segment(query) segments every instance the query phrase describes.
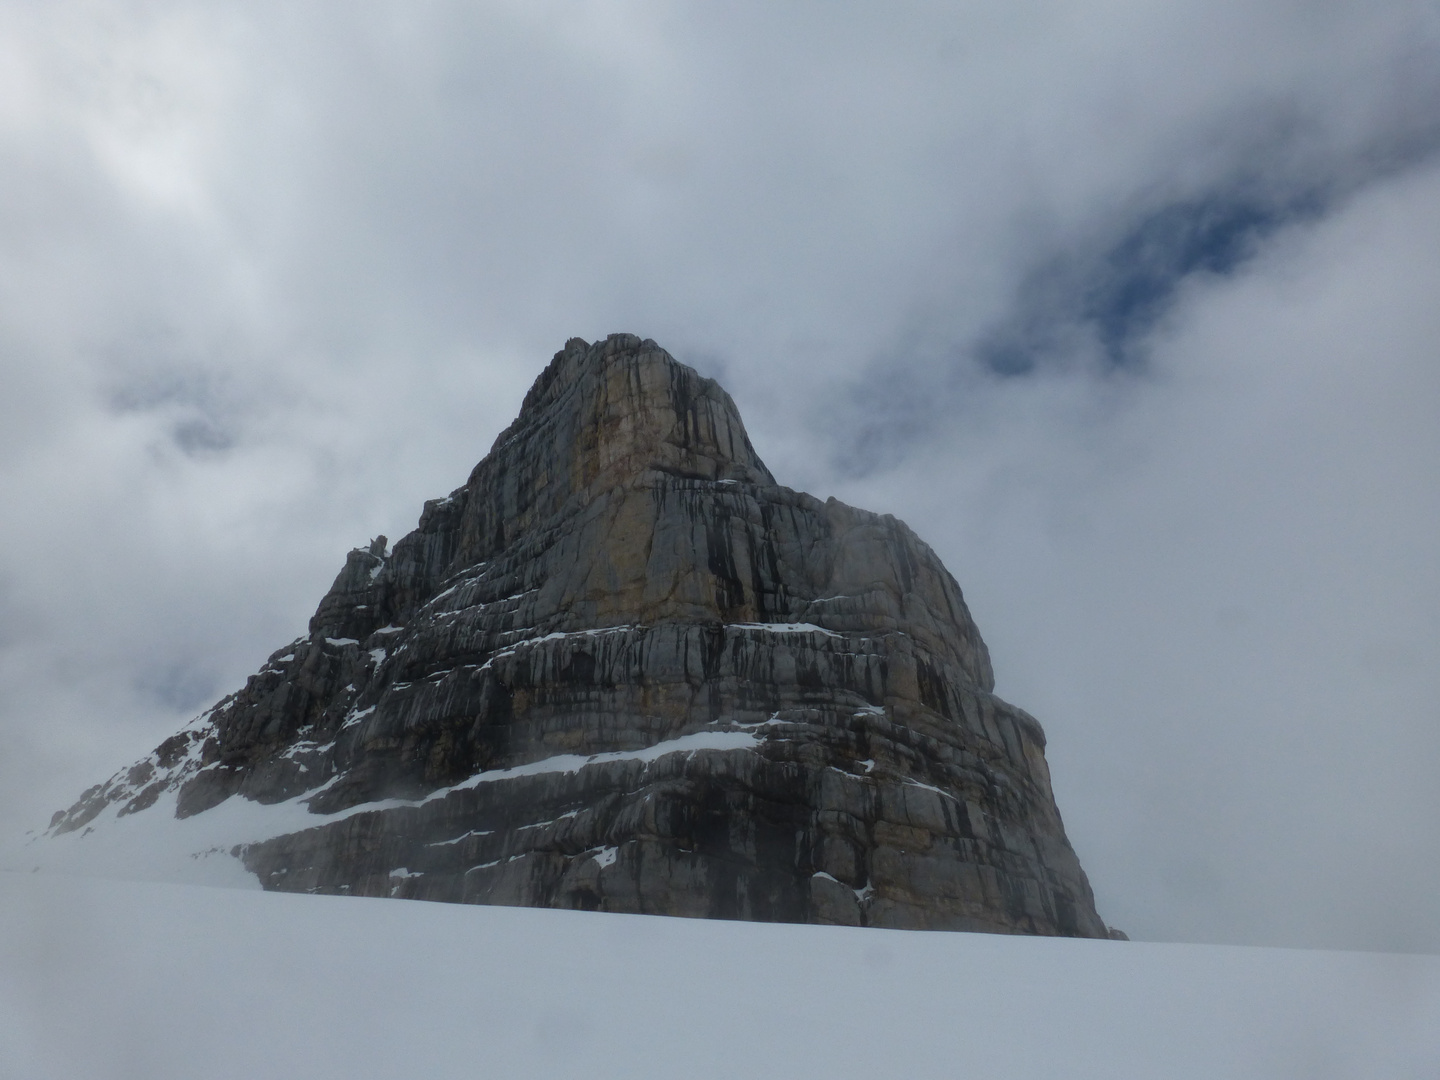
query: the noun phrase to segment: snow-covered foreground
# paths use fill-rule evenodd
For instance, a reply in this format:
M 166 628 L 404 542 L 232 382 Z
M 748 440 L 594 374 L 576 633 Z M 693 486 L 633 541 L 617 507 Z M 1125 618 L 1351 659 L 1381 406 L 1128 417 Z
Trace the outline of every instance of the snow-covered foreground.
M 723 922 L 277 894 L 205 887 L 3 872 L 0 876 L 0 1075 L 28 1080 L 306 1077 L 729 1078 L 1120 1078 L 1433 1077 L 1440 1075 L 1440 957 L 1023 938 Z

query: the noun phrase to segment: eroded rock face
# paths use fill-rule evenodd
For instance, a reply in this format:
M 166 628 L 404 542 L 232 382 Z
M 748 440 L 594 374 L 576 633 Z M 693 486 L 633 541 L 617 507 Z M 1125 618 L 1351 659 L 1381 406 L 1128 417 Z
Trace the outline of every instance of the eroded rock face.
M 203 813 L 230 797 L 270 803 L 303 798 L 316 824 L 246 845 L 242 859 L 269 889 L 750 919 L 1093 936 L 1107 934 L 1053 801 L 1039 723 L 994 695 L 989 657 L 953 577 L 903 522 L 779 487 L 750 444 L 730 397 L 649 341 L 618 334 L 598 343 L 571 340 L 534 384 L 517 419 L 457 492 L 426 504 L 417 529 L 388 549 L 384 538 L 351 553 L 303 638 L 278 651 L 246 685 L 137 765 L 56 817 L 55 831 L 75 829 L 118 800 L 124 812 L 143 812 L 168 790 L 178 790 L 177 816 Z

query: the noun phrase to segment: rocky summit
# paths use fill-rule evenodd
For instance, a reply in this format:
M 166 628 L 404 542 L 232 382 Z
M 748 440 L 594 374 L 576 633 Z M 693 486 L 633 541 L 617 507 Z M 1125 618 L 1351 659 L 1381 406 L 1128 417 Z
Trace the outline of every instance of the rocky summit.
M 649 340 L 616 334 L 599 343 L 571 340 L 535 381 L 516 419 L 457 491 L 425 505 L 416 529 L 389 548 L 384 537 L 351 552 L 303 637 L 276 651 L 247 684 L 51 822 L 52 835 L 135 814 L 214 815 L 247 799 L 255 826 L 233 853 L 266 889 L 707 917 L 1099 937 L 1108 935 L 1054 803 L 1039 723 L 994 695 L 990 658 L 955 580 L 930 548 L 900 521 L 780 487 L 752 447 L 730 396 Z

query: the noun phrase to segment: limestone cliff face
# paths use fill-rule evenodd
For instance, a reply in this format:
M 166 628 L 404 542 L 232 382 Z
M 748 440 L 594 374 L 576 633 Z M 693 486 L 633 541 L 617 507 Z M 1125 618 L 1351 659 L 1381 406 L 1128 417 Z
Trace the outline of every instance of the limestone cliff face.
M 1038 722 L 995 696 L 988 654 L 952 575 L 902 522 L 779 487 L 752 447 L 729 395 L 646 340 L 620 334 L 598 343 L 571 340 L 536 381 L 518 417 L 458 491 L 425 505 L 418 527 L 388 550 L 384 538 L 351 554 L 303 638 L 278 651 L 244 688 L 55 820 L 56 832 L 80 827 L 109 805 L 140 812 L 175 790 L 178 817 L 205 813 L 226 799 L 305 803 L 315 824 L 247 844 L 236 852 L 267 888 L 714 917 L 1092 936 L 1107 934 L 1054 804 Z

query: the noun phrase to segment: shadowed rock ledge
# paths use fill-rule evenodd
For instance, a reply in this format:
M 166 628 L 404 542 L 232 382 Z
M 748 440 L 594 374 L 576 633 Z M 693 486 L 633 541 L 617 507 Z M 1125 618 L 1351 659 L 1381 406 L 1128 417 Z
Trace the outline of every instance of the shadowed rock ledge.
M 389 549 L 384 538 L 351 553 L 303 637 L 279 650 L 249 682 L 151 754 L 55 817 L 52 832 L 75 830 L 116 804 L 121 814 L 145 812 L 169 792 L 177 817 L 207 813 L 227 799 L 305 805 L 315 824 L 251 842 L 236 852 L 268 889 L 712 917 L 1106 937 L 1054 802 L 1038 722 L 995 696 L 988 654 L 955 581 L 932 551 L 900 521 L 780 487 L 753 450 L 730 396 L 648 340 L 616 334 L 594 345 L 573 338 L 536 380 L 519 414 L 461 489 L 425 505 L 417 528 Z

